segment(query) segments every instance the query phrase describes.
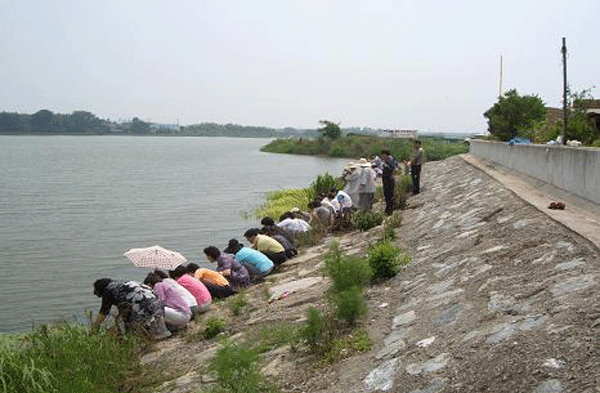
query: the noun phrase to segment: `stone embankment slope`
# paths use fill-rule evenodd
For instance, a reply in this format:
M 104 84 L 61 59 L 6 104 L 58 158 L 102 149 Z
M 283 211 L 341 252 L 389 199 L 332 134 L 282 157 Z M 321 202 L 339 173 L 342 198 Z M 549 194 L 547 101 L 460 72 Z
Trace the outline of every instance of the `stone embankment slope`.
M 396 245 L 409 249 L 414 262 L 395 278 L 367 290 L 370 313 L 362 323 L 373 339 L 373 349 L 326 367 L 315 365 L 304 349 L 279 348 L 263 355 L 262 373 L 280 384 L 283 392 L 337 392 L 341 393 L 385 391 L 418 393 L 453 392 L 600 392 L 600 253 L 594 244 L 525 201 L 496 180 L 458 156 L 439 162 L 427 163 L 422 171 L 423 193 L 409 199 L 402 226 L 397 231 Z M 308 250 L 290 262 L 284 273 L 275 275 L 269 285 L 272 297 L 288 290 L 287 296 L 270 304 L 261 288 L 254 288 L 248 293 L 254 308 L 232 330 L 233 340 L 243 341 L 250 328 L 282 321 L 301 323 L 308 306 L 324 306 L 323 292 L 329 283 L 320 274 L 324 245 Z M 162 386 L 160 392 L 195 392 L 210 388 L 211 378 L 203 373 L 206 361 L 216 350 L 219 344 L 204 341 L 188 344 L 176 338 L 158 345 L 156 351 L 146 356 L 143 362 L 160 367 L 167 365 L 167 372 L 180 377 Z M 351 233 L 337 238 L 347 253 L 362 254 L 368 244 L 381 236 L 377 229 L 364 233 Z

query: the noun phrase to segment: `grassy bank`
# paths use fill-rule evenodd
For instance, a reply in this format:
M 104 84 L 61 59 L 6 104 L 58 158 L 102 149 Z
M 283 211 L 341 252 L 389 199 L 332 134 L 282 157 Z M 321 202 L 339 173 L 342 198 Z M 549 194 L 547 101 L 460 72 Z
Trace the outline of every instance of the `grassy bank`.
M 409 160 L 412 151 L 411 140 L 407 139 L 382 138 L 373 136 L 350 134 L 333 140 L 328 138 L 310 139 L 277 139 L 260 149 L 261 151 L 279 153 L 353 158 L 370 157 L 379 154 L 382 149 L 388 149 L 397 160 Z M 468 152 L 468 147 L 461 141 L 452 141 L 435 137 L 423 137 L 421 139 L 427 161 L 442 160 L 451 156 Z
M 104 333 L 92 334 L 87 327 L 77 324 L 63 323 L 50 327 L 44 324 L 31 332 L 17 335 L 7 334 L 0 334 L 0 391 L 4 393 L 31 392 L 102 392 L 107 393 L 127 391 L 132 392 L 142 391 L 138 358 L 140 343 L 132 337 L 118 338 Z

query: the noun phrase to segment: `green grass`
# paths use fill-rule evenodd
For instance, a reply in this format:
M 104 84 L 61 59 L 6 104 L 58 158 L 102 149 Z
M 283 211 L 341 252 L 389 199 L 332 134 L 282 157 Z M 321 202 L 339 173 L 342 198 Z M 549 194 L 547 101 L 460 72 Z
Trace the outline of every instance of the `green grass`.
M 341 359 L 349 357 L 358 352 L 370 351 L 372 344 L 371 338 L 365 330 L 359 330 L 344 337 L 340 337 L 333 339 L 323 354 L 323 357 L 326 363 L 332 363 L 340 361 Z
M 234 296 L 229 297 L 227 301 L 227 305 L 230 310 L 232 314 L 236 316 L 241 314 L 242 310 L 248 305 L 247 297 L 245 293 L 241 292 Z
M 103 333 L 92 334 L 87 327 L 66 322 L 50 327 L 44 325 L 29 333 L 18 336 L 0 335 L 0 384 L 3 393 L 22 392 L 100 392 L 105 393 L 125 391 L 138 392 L 144 388 L 130 381 L 140 373 L 138 358 L 138 343 L 136 339 L 127 336 L 119 338 Z
M 301 189 L 297 188 L 295 189 L 288 189 L 269 192 L 266 197 L 266 202 L 254 211 L 254 217 L 261 218 L 266 216 L 271 217 L 277 222 L 282 213 L 289 211 L 292 207 L 297 207 L 302 210 L 306 210 L 309 200 L 308 194 L 306 189 Z
M 301 341 L 300 328 L 294 325 L 287 323 L 281 323 L 281 324 L 259 329 L 253 329 L 248 332 L 248 342 L 251 342 L 250 347 L 259 353 L 263 353 L 287 345 L 294 347 Z

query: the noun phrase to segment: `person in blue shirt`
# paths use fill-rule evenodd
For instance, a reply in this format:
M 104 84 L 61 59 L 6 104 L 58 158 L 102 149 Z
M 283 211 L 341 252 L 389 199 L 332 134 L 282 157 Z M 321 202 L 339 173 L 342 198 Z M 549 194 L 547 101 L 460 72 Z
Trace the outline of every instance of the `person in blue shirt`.
M 248 270 L 253 281 L 255 282 L 268 275 L 273 271 L 274 265 L 272 261 L 265 255 L 259 251 L 248 247 L 245 247 L 239 243 L 237 239 L 230 239 L 227 248 L 224 249 L 223 252 L 234 255 L 235 260 L 237 261 Z

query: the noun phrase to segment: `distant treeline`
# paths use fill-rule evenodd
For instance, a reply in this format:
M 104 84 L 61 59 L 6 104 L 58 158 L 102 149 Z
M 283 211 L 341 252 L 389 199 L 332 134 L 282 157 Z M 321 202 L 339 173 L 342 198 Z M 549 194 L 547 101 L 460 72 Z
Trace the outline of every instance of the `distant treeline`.
M 335 139 L 320 137 L 316 139 L 306 139 L 302 138 L 292 139 L 277 139 L 262 147 L 261 151 L 276 153 L 325 156 L 343 158 L 352 158 L 357 159 L 361 157 L 367 158 L 379 155 L 382 149 L 388 149 L 396 159 L 404 161 L 410 159 L 412 151 L 412 140 L 403 138 L 392 138 L 353 134 L 348 134 Z M 468 148 L 462 140 L 446 138 L 442 136 L 420 136 L 426 159 L 430 161 L 442 160 L 451 156 L 468 152 Z
M 101 119 L 92 113 L 84 111 L 76 111 L 70 114 L 59 114 L 45 109 L 32 114 L 25 114 L 10 112 L 0 112 L 0 134 L 18 135 L 47 134 L 80 135 L 161 135 L 250 137 L 276 138 L 297 137 L 314 138 L 320 134 L 316 129 L 305 129 L 301 130 L 293 128 L 274 129 L 266 127 L 244 126 L 233 124 L 204 123 L 187 126 L 180 126 L 173 124 L 161 124 L 146 122 L 136 117 L 130 121 L 118 122 L 107 119 Z

